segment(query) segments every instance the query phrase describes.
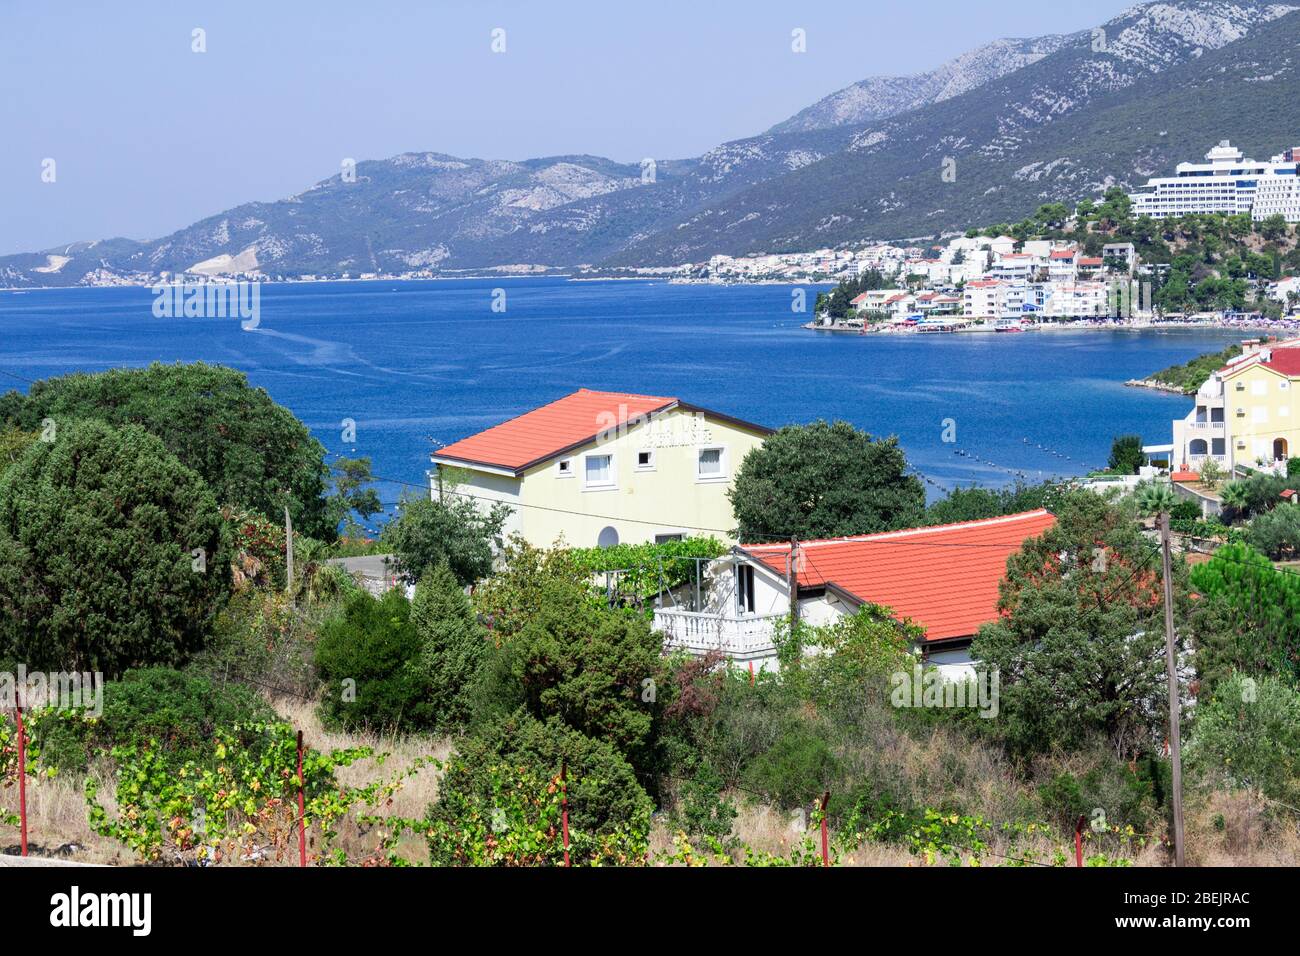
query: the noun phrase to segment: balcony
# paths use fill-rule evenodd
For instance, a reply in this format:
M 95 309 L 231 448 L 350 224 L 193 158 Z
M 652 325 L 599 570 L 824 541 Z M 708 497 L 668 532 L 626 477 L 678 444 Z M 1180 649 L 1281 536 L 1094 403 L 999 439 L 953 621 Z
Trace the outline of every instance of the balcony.
M 655 610 L 653 628 L 664 635 L 665 648 L 685 650 L 698 656 L 715 649 L 736 660 L 752 660 L 776 656 L 773 634 L 775 622 L 787 616 L 781 613 L 761 615 L 732 615 L 667 608 Z
M 1188 428 L 1194 432 L 1203 432 L 1222 433 L 1225 428 L 1225 422 L 1219 421 L 1195 421 L 1187 423 Z

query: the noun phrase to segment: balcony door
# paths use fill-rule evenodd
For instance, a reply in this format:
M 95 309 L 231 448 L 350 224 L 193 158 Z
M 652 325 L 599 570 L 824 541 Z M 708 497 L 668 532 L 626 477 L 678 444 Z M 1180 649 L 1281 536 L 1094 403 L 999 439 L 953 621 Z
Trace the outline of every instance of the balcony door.
M 741 615 L 755 613 L 755 595 L 754 568 L 747 564 L 737 564 L 736 569 L 736 585 L 737 613 Z

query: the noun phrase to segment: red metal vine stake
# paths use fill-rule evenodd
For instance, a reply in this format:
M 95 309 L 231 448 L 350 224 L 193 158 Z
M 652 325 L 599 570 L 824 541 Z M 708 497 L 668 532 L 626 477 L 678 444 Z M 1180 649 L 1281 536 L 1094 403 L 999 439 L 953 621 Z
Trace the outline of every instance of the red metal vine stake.
M 16 699 L 16 713 L 18 756 L 20 835 L 20 852 L 23 857 L 28 856 L 28 836 L 26 802 L 25 762 L 26 741 L 25 736 L 25 727 L 22 713 L 21 696 Z
M 297 734 L 297 765 L 299 785 L 298 790 L 300 867 L 307 867 L 307 858 L 305 828 L 305 805 L 304 788 L 305 782 L 303 774 L 303 734 L 300 729 Z

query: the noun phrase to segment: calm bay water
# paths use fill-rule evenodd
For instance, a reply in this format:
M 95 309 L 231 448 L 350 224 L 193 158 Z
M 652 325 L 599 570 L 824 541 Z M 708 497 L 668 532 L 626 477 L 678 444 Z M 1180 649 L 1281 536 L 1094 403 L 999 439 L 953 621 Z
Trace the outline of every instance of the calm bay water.
M 932 481 L 931 493 L 957 485 L 1078 474 L 1105 464 L 1113 434 L 1137 432 L 1150 444 L 1169 441 L 1171 419 L 1186 413 L 1189 401 L 1121 384 L 1240 338 L 1234 333 L 1197 330 L 1154 332 L 1040 332 L 1017 335 L 852 336 L 809 333 L 798 327 L 808 317 L 790 312 L 790 286 L 727 287 L 530 279 L 263 285 L 260 326 L 247 332 L 233 319 L 153 318 L 151 291 L 143 288 L 0 291 L 0 389 L 68 371 L 198 360 L 236 366 L 302 419 L 331 453 L 371 456 L 376 476 L 423 483 L 430 449 L 583 387 L 668 395 L 769 426 L 841 417 L 877 435 L 898 435 L 910 461 Z M 356 442 L 344 444 L 340 422 L 349 417 L 357 423 Z M 493 288 L 505 289 L 505 312 L 491 311 Z M 956 444 L 942 442 L 945 418 L 956 422 Z M 382 485 L 383 500 L 395 502 L 402 485 Z

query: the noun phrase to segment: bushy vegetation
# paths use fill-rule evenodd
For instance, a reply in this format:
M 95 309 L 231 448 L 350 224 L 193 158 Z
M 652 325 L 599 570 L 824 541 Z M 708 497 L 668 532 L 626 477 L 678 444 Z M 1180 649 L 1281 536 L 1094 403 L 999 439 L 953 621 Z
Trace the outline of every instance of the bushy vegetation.
M 362 591 L 349 596 L 338 615 L 325 621 L 315 644 L 315 666 L 324 688 L 321 707 L 327 721 L 346 728 L 393 729 L 399 727 L 426 729 L 436 724 L 427 673 L 419 664 L 422 648 L 419 634 L 411 618 L 411 604 L 399 590 L 388 591 L 380 600 Z
M 28 667 L 52 670 L 100 671 L 111 677 L 133 667 L 177 663 L 201 647 L 230 586 L 230 541 L 216 502 L 203 479 L 169 453 L 160 440 L 134 424 L 118 428 L 89 420 L 59 425 L 52 440 L 31 443 L 19 461 L 0 474 L 0 656 L 25 661 Z
M 998 671 L 1002 684 L 1003 731 L 1010 746 L 1025 754 L 1052 747 L 1076 750 L 1100 738 L 1118 753 L 1141 751 L 1158 731 L 1150 704 L 1158 698 L 1165 674 L 1160 559 L 1126 510 L 1087 492 L 1078 494 L 1057 515 L 1057 524 L 1009 559 L 1006 577 L 1000 586 L 999 619 L 981 627 L 971 650 L 985 672 Z M 1177 592 L 1185 594 L 1185 570 L 1178 568 Z
M 1242 353 L 1241 345 L 1232 345 L 1219 352 L 1213 352 L 1200 355 L 1181 365 L 1174 365 L 1148 376 L 1149 380 L 1159 383 L 1170 388 L 1179 390 L 1186 395 L 1193 395 L 1208 379 L 1212 372 L 1224 366 L 1229 360 L 1238 356 Z
M 480 509 L 476 501 L 448 490 L 442 500 L 431 500 L 422 496 L 409 496 L 404 500 L 400 516 L 385 526 L 382 536 L 383 544 L 394 554 L 398 572 L 411 583 L 419 581 L 425 573 L 441 565 L 447 566 L 462 586 L 473 583 L 486 575 L 491 568 L 494 544 L 499 546 L 502 528 L 509 509 L 503 505 L 495 505 L 486 511 Z
M 203 677 L 164 668 L 129 670 L 118 680 L 103 684 L 102 713 L 92 720 L 82 719 L 80 712 L 69 719 L 40 720 L 32 740 L 42 755 L 42 766 L 62 771 L 84 771 L 97 754 L 119 746 L 147 747 L 178 763 L 202 758 L 218 730 L 274 720 L 275 714 L 256 689 L 243 684 L 222 684 Z M 248 736 L 242 742 L 252 746 L 256 741 Z
M 795 537 L 810 539 L 869 533 L 921 524 L 926 498 L 921 480 L 908 473 L 907 464 L 896 438 L 877 439 L 845 422 L 818 421 L 808 425 L 787 426 L 770 435 L 761 446 L 747 453 L 728 493 L 738 525 L 737 535 L 743 542 Z
M 112 370 L 94 374 L 76 373 L 35 382 L 26 396 L 14 391 L 0 397 L 0 422 L 30 431 L 41 430 L 46 419 L 62 426 L 75 419 L 92 418 L 114 426 L 137 425 L 157 437 L 171 454 L 205 481 L 218 504 L 246 506 L 275 521 L 282 521 L 283 508 L 288 505 L 296 528 L 316 538 L 333 539 L 337 518 L 327 499 L 329 473 L 324 461 L 324 448 L 286 408 L 275 403 L 263 389 L 251 387 L 242 371 L 200 363 L 167 365 L 156 363 L 144 368 Z
M 1054 507 L 1066 492 L 1066 486 L 1053 480 L 1034 485 L 1019 482 L 1000 488 L 987 488 L 976 486 L 954 488 L 945 497 L 934 502 L 927 508 L 924 523 L 928 525 L 940 525 L 995 517 Z

